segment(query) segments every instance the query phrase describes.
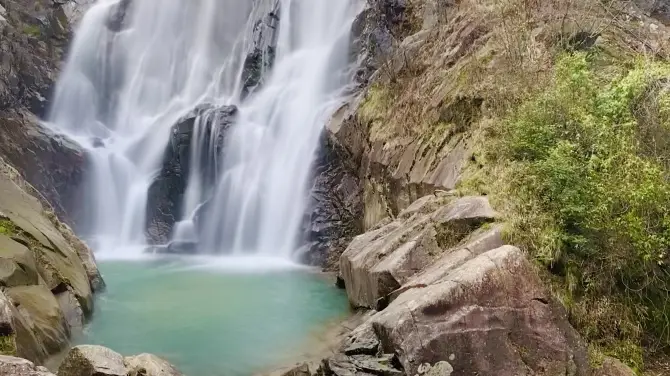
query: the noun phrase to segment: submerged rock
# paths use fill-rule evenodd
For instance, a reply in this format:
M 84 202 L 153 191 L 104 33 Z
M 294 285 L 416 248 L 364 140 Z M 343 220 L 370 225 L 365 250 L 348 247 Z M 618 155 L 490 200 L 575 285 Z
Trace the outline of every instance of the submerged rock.
M 242 87 L 241 98 L 243 99 L 261 86 L 267 72 L 272 68 L 275 58 L 277 40 L 279 33 L 280 2 L 276 0 L 273 9 L 256 22 L 253 31 L 253 37 L 254 43 L 251 51 L 246 57 L 243 64 L 242 77 Z

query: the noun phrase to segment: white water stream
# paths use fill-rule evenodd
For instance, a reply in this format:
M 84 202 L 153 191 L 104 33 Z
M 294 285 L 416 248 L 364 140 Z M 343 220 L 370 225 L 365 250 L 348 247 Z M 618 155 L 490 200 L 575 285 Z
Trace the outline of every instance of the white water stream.
M 342 96 L 349 79 L 347 75 L 349 36 L 352 21 L 360 5 L 357 0 L 131 0 L 124 27 L 120 32 L 109 30 L 110 19 L 124 0 L 98 0 L 83 17 L 58 86 L 48 124 L 74 138 L 88 149 L 91 161 L 86 197 L 82 197 L 85 207 L 84 233 L 102 254 L 123 257 L 140 253 L 145 249 L 145 222 L 148 188 L 159 171 L 173 124 L 199 104 L 236 105 L 240 108 L 236 123 L 226 136 L 224 159 L 215 161 L 215 183 L 198 179 L 200 157 L 191 158 L 191 176 L 184 201 L 185 219 L 178 227 L 178 236 L 192 237 L 189 218 L 205 200 L 210 199 L 200 240 L 200 252 L 210 254 L 251 254 L 289 258 L 297 246 L 298 232 L 305 209 L 310 168 L 321 130 Z M 241 101 L 243 61 L 253 47 L 254 24 L 273 10 L 278 2 L 280 11 L 275 64 L 260 89 Z M 192 145 L 196 157 L 200 150 L 197 126 Z

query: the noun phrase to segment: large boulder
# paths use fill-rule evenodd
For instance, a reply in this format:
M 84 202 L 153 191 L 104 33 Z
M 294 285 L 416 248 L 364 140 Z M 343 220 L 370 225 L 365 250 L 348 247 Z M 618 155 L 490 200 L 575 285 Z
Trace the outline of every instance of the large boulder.
M 340 270 L 351 304 L 356 307 L 381 308 L 386 304 L 389 294 L 399 289 L 417 273 L 424 269 L 441 256 L 444 251 L 466 239 L 471 232 L 484 224 L 495 220 L 496 215 L 485 197 L 465 197 L 453 199 L 449 196 L 428 196 L 416 202 L 399 215 L 395 221 L 383 225 L 355 238 L 340 257 Z M 431 211 L 444 202 L 445 206 Z
M 167 244 L 171 237 L 174 225 L 182 216 L 181 205 L 186 188 L 190 173 L 191 159 L 193 153 L 194 131 L 199 135 L 198 139 L 203 143 L 198 145 L 198 155 L 201 167 L 196 178 L 201 179 L 204 187 L 213 187 L 216 164 L 215 159 L 222 158 L 226 133 L 234 123 L 237 115 L 237 107 L 231 105 L 218 107 L 206 104 L 199 106 L 179 120 L 173 128 L 169 144 L 166 148 L 160 173 L 149 188 L 147 205 L 146 232 L 148 240 L 153 244 Z
M 71 327 L 80 327 L 93 310 L 92 292 L 94 287 L 99 290 L 104 286 L 90 249 L 76 238 L 68 226 L 59 221 L 53 213 L 45 209 L 41 201 L 34 197 L 36 190 L 21 177 L 19 173 L 0 159 L 0 285 L 3 289 L 0 299 L 0 339 L 8 354 L 21 356 L 39 364 L 48 356 L 60 351 L 68 344 Z
M 174 366 L 165 360 L 155 355 L 147 353 L 125 358 L 124 361 L 126 367 L 128 371 L 128 376 L 182 376 L 181 372 L 177 370 Z
M 58 376 L 182 376 L 182 373 L 177 370 L 173 365 L 161 358 L 151 354 L 144 354 L 123 358 L 123 356 L 110 349 L 101 346 L 91 345 L 80 345 L 72 348 L 67 355 L 61 364 L 58 371 Z
M 125 368 L 123 356 L 105 347 L 92 345 L 81 345 L 71 349 L 61 364 L 58 371 L 58 376 L 127 376 L 127 369 Z
M 415 374 L 422 364 L 448 361 L 456 374 L 471 375 L 478 374 L 507 376 L 537 374 L 590 375 L 590 370 L 584 345 L 576 332 L 569 324 L 563 308 L 554 303 L 535 270 L 517 247 L 504 246 L 484 253 L 459 266 L 434 283 L 409 289 L 398 296 L 388 307 L 371 318 L 370 323 L 375 329 L 384 350 L 396 352 L 408 374 Z
M 33 363 L 25 359 L 0 355 L 0 375 L 7 376 L 56 376 L 43 367 L 37 366 Z

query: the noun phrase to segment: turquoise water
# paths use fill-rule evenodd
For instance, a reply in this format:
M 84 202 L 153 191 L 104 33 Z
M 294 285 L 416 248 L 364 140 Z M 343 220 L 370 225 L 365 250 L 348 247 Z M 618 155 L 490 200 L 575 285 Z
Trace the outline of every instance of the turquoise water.
M 209 261 L 190 262 L 178 259 L 135 261 L 102 261 L 99 265 L 108 287 L 107 292 L 97 297 L 95 317 L 75 342 L 104 345 L 128 356 L 145 352 L 157 354 L 169 360 L 188 376 L 247 376 L 282 362 L 301 351 L 311 338 L 328 324 L 346 317 L 348 307 L 345 294 L 320 275 L 302 270 L 289 270 L 241 271 L 236 267 L 226 268 L 225 262 L 213 267 Z

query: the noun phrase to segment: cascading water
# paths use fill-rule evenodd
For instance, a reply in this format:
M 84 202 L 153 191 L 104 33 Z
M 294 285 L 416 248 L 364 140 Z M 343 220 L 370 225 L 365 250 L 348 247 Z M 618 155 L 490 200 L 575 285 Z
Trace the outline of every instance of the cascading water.
M 48 124 L 68 134 L 87 148 L 91 157 L 86 225 L 81 229 L 102 253 L 137 252 L 145 247 L 145 227 L 148 190 L 160 170 L 173 127 L 182 118 L 204 104 L 208 106 L 194 121 L 188 184 L 182 205 L 183 219 L 177 224 L 174 234 L 178 241 L 199 241 L 199 250 L 204 253 L 250 253 L 288 257 L 296 246 L 297 234 L 304 212 L 310 166 L 320 133 L 328 116 L 341 99 L 347 83 L 349 33 L 359 0 L 98 0 L 82 19 L 63 74 L 58 84 Z M 253 49 L 257 21 L 269 14 L 276 17 L 277 8 L 280 12 L 273 56 L 274 64 L 259 88 L 249 94 L 243 79 L 246 57 Z M 211 125 L 221 106 L 237 106 L 234 125 L 223 134 L 221 129 L 212 130 Z M 201 230 L 194 230 L 193 219 L 197 214 Z M 210 147 L 220 139 L 224 140 L 220 148 Z

